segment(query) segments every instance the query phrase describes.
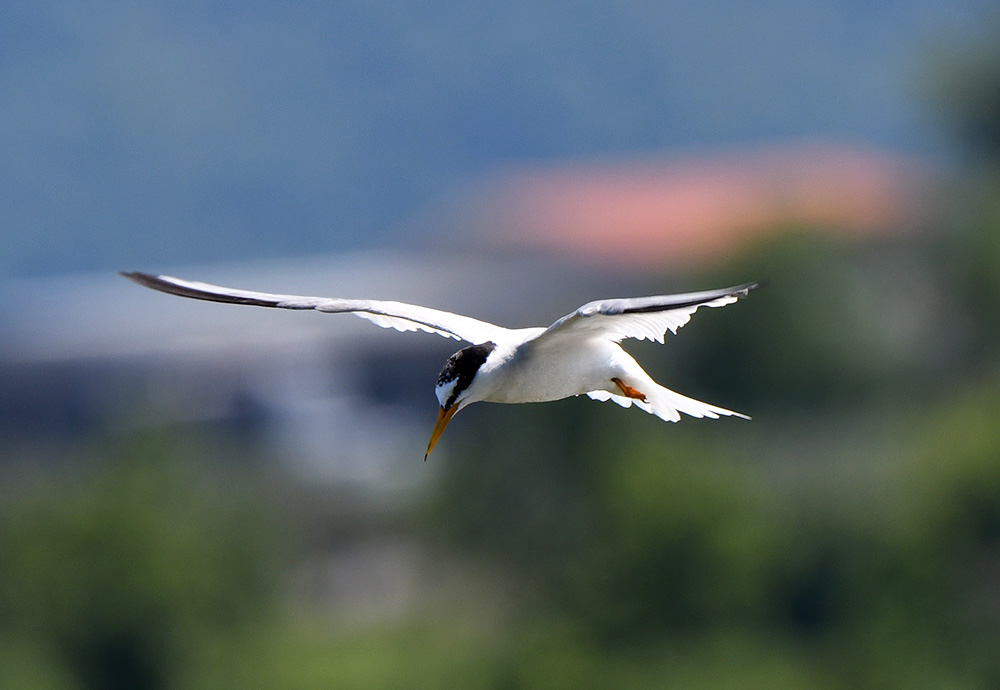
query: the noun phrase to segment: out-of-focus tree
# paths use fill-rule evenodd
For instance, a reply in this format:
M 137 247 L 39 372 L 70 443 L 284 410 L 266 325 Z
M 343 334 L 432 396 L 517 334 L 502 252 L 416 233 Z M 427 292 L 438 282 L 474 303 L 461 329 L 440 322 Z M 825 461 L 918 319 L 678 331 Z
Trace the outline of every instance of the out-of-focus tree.
M 967 41 L 959 50 L 940 57 L 933 84 L 933 99 L 943 122 L 955 135 L 959 152 L 974 164 L 952 185 L 950 215 L 946 222 L 947 236 L 942 239 L 940 250 L 941 262 L 950 279 L 958 288 L 962 310 L 955 321 L 959 327 L 968 328 L 970 349 L 989 366 L 1000 354 L 1000 250 L 1000 46 L 996 39 L 1000 18 L 998 14 L 993 21 L 985 24 L 981 33 Z
M 1000 22 L 999 18 L 984 26 L 982 34 L 967 41 L 958 53 L 950 51 L 947 56 L 939 55 L 934 97 L 937 107 L 958 137 L 959 145 L 973 160 L 994 165 L 1000 161 L 1000 47 L 997 43 L 996 35 Z
M 203 637 L 236 628 L 263 614 L 273 600 L 275 564 L 272 538 L 265 526 L 266 507 L 249 494 L 179 458 L 161 442 L 137 441 L 69 481 L 53 480 L 27 496 L 8 496 L 0 515 L 0 636 L 26 652 L 8 660 L 13 666 L 56 687 L 157 690 L 172 687 L 179 669 L 194 656 Z

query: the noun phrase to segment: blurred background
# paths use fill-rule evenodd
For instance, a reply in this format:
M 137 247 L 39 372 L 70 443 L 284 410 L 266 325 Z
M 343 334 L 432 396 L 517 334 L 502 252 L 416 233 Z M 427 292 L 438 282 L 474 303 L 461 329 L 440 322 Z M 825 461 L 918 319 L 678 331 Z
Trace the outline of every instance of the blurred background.
M 456 3 L 192 3 L 42 2 L 0 6 L 0 589 L 0 689 L 318 688 L 1000 688 L 1000 29 L 1000 11 L 986 0 L 902 0 L 887 3 L 777 2 Z M 765 278 L 770 284 L 734 306 L 700 313 L 667 345 L 625 343 L 656 380 L 682 393 L 752 415 L 753 421 L 684 419 L 678 424 L 584 399 L 528 406 L 475 405 L 456 418 L 428 463 L 420 461 L 437 408 L 432 385 L 455 343 L 430 335 L 378 330 L 360 319 L 223 306 L 158 295 L 117 277 L 117 270 L 143 270 L 273 292 L 395 299 L 448 309 L 511 326 L 545 325 L 590 299 L 704 289 Z

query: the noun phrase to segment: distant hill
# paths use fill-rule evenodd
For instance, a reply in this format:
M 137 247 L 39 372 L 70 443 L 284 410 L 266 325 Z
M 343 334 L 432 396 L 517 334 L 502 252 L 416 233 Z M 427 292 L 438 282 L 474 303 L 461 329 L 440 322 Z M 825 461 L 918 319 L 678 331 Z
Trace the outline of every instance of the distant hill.
M 909 153 L 938 153 L 941 149 L 919 99 L 928 51 L 978 26 L 992 5 L 982 0 L 908 0 L 876 4 L 779 0 L 766 4 L 716 0 L 698 3 L 621 1 L 585 10 L 576 2 L 477 4 L 447 0 L 415 2 L 159 4 L 105 0 L 81 7 L 45 0 L 0 6 L 0 216 L 4 228 L 0 277 L 333 251 L 409 240 L 407 220 L 460 184 L 505 164 L 655 152 L 665 154 L 800 137 L 837 139 Z

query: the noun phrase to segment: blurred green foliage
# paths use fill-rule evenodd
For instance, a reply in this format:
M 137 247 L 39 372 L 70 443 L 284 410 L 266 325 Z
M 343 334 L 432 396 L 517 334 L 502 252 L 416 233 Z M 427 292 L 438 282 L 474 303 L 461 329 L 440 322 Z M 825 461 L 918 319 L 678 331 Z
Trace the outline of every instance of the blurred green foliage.
M 957 394 L 932 405 L 915 405 L 893 427 L 898 433 L 888 453 L 866 439 L 808 449 L 791 460 L 807 467 L 829 460 L 862 475 L 861 482 L 878 482 L 877 493 L 863 500 L 844 487 L 797 486 L 791 491 L 773 477 L 787 449 L 771 449 L 740 432 L 703 434 L 696 430 L 627 424 L 593 423 L 580 443 L 602 462 L 581 458 L 572 482 L 553 491 L 551 478 L 534 474 L 509 456 L 505 446 L 478 446 L 478 434 L 457 456 L 445 497 L 454 543 L 486 555 L 514 578 L 530 577 L 537 589 L 529 600 L 574 633 L 562 640 L 595 667 L 593 687 L 607 687 L 605 674 L 624 663 L 664 673 L 663 688 L 681 682 L 696 687 L 741 686 L 746 673 L 761 675 L 761 687 L 785 677 L 788 687 L 991 687 L 1000 677 L 1000 586 L 995 569 L 1000 553 L 1000 376 L 992 375 L 968 394 Z M 555 427 L 547 447 L 554 456 L 562 455 L 558 440 L 582 430 L 547 413 L 528 434 L 534 439 L 547 424 Z M 627 448 L 617 453 L 609 445 L 612 438 L 629 438 Z M 688 665 L 700 658 L 708 666 L 696 674 Z M 771 423 L 762 433 L 780 437 L 781 428 Z M 731 657 L 718 651 L 731 645 L 738 651 Z M 490 510 L 506 496 L 507 510 Z M 526 684 L 513 687 L 561 687 Z M 558 657 L 572 652 L 551 650 Z
M 83 476 L 57 477 L 16 497 L 8 496 L 0 513 L 0 635 L 10 642 L 3 668 L 29 676 L 39 673 L 41 687 L 120 688 L 168 688 L 178 665 L 195 652 L 202 637 L 229 630 L 264 613 L 278 572 L 266 518 L 266 506 L 199 469 L 162 441 L 146 437 L 111 450 L 103 462 L 80 471 Z
M 768 276 L 772 284 L 739 305 L 702 314 L 668 345 L 675 366 L 656 371 L 661 349 L 640 353 L 658 377 L 679 389 L 756 414 L 754 422 L 686 420 L 678 425 L 583 399 L 548 405 L 473 407 L 451 426 L 441 479 L 423 504 L 367 516 L 346 508 L 336 494 L 275 482 L 261 466 L 213 460 L 211 446 L 173 440 L 169 431 L 109 444 L 98 461 L 68 464 L 36 481 L 5 487 L 0 524 L 0 687 L 88 690 L 92 688 L 556 688 L 659 687 L 714 688 L 996 687 L 1000 674 L 1000 381 L 992 304 L 1000 278 L 971 247 L 991 236 L 989 232 L 867 246 L 840 244 L 805 230 L 786 233 L 718 271 Z M 432 603 L 380 625 L 339 625 L 337 614 L 289 592 L 293 573 L 343 544 L 387 534 L 416 539 L 444 565 L 475 562 L 488 574 L 462 586 L 442 581 Z M 894 308 L 916 293 L 935 300 L 906 321 L 927 342 L 895 354 Z M 940 337 L 940 314 L 961 314 L 961 338 Z M 980 261 L 975 281 L 957 267 L 971 253 Z

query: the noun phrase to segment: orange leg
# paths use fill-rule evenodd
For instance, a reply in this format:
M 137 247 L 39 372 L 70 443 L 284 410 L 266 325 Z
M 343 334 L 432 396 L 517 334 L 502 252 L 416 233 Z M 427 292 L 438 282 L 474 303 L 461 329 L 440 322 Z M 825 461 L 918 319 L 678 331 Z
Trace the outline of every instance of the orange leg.
M 646 395 L 624 383 L 620 378 L 615 377 L 611 379 L 618 387 L 626 397 L 639 400 L 646 403 Z

